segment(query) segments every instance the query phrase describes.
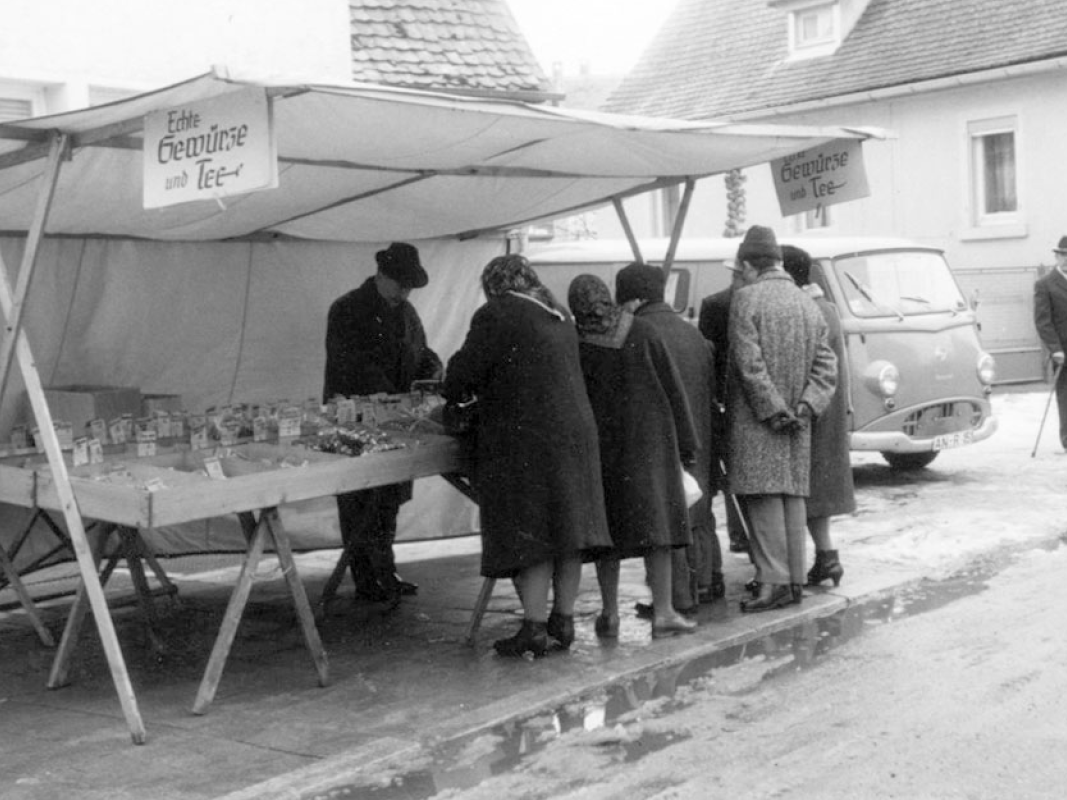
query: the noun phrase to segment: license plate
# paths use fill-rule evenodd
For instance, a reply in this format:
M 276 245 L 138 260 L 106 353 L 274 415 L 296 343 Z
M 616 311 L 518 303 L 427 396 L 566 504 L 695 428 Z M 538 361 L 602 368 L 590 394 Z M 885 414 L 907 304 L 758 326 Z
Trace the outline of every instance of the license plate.
M 939 451 L 964 446 L 973 443 L 974 439 L 974 432 L 970 430 L 948 434 L 935 437 L 933 441 L 933 451 Z

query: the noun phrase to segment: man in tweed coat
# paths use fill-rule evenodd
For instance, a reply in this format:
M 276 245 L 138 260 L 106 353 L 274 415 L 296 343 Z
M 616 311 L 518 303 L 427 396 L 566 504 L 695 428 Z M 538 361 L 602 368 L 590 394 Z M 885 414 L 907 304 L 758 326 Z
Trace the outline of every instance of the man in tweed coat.
M 751 282 L 734 293 L 729 320 L 729 376 L 727 388 L 730 491 L 745 498 L 752 530 L 752 552 L 760 594 L 755 598 L 741 603 L 743 612 L 765 611 L 800 602 L 805 575 L 806 515 L 804 498 L 809 494 L 810 466 L 810 421 L 828 407 L 836 386 L 837 360 L 829 344 L 827 324 L 821 311 L 782 268 L 782 255 L 772 229 L 754 225 L 747 233 L 737 254 Z

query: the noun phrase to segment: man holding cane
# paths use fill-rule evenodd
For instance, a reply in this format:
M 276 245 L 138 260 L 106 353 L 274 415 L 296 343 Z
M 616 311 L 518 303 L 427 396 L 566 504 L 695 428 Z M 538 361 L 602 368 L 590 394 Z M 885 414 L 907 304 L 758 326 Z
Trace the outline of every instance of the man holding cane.
M 1043 344 L 1050 352 L 1055 371 L 1055 390 L 1059 420 L 1059 440 L 1062 448 L 1067 451 L 1067 371 L 1062 369 L 1067 345 L 1067 236 L 1062 236 L 1054 250 L 1056 265 L 1049 273 L 1034 283 L 1034 318 L 1037 332 Z

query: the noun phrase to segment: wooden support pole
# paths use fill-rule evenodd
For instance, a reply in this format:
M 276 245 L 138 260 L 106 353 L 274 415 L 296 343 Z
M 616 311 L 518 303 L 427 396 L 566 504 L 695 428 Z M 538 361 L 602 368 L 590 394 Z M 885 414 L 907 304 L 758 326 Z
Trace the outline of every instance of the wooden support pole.
M 629 243 L 634 256 L 634 260 L 638 263 L 645 263 L 637 240 L 632 228 L 628 217 L 623 206 L 621 199 L 617 197 L 613 199 L 613 205 L 625 235 Z
M 663 269 L 665 277 L 669 277 L 677 250 L 695 186 L 695 180 L 689 177 L 685 183 L 685 189 L 673 227 L 667 254 L 664 260 Z
M 46 647 L 55 647 L 55 641 L 51 633 L 43 623 L 31 596 L 25 586 L 2 544 L 0 544 L 0 568 L 15 592 L 23 608 L 27 614 L 41 641 Z
M 22 317 L 35 266 L 39 245 L 43 234 L 44 224 L 53 198 L 61 161 L 67 146 L 67 135 L 56 134 L 52 139 L 46 168 L 36 210 L 23 255 L 13 294 L 1 310 L 5 320 L 4 336 L 0 343 L 0 401 L 2 401 L 19 334 L 22 329 Z M 0 263 L 4 270 L 6 279 L 6 268 Z
M 65 149 L 66 137 L 59 135 L 54 140 L 45 172 L 45 184 L 41 190 L 33 224 L 26 243 L 26 252 L 18 279 L 22 297 L 13 293 L 5 266 L 0 259 L 0 311 L 6 320 L 7 330 L 0 344 L 0 359 L 7 353 L 6 362 L 0 366 L 0 399 L 9 376 L 10 356 L 12 350 L 19 362 L 25 388 L 31 404 L 55 485 L 56 491 L 81 574 L 83 587 L 91 606 L 122 708 L 134 743 L 144 744 L 146 733 L 104 594 L 97 575 L 95 559 L 89 545 L 80 513 L 33 355 L 21 324 L 22 305 L 30 283 L 38 249 L 58 178 L 60 162 Z

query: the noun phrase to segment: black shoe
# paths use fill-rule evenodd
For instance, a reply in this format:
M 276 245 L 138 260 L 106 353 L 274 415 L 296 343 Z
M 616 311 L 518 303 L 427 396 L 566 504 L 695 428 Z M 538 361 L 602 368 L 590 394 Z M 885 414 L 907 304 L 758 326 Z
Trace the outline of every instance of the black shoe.
M 357 586 L 355 592 L 356 599 L 361 601 L 373 603 L 391 602 L 394 599 L 395 595 L 387 590 L 379 581 L 362 581 Z
M 807 586 L 816 586 L 828 579 L 832 580 L 835 587 L 839 586 L 844 571 L 839 559 L 837 550 L 817 550 L 815 562 L 807 575 Z
M 761 586 L 759 596 L 750 600 L 742 600 L 740 606 L 742 612 L 751 613 L 778 609 L 797 602 L 791 584 L 765 584 Z
M 726 593 L 726 589 L 724 577 L 722 573 L 715 573 L 712 577 L 711 582 L 709 586 L 698 591 L 698 601 L 701 603 L 710 603 L 717 599 L 723 598 Z
M 393 576 L 393 580 L 397 589 L 399 594 L 403 596 L 413 596 L 418 594 L 419 588 L 417 584 L 402 579 L 398 574 L 394 573 Z
M 561 614 L 557 612 L 551 612 L 546 625 L 546 632 L 550 639 L 554 641 L 553 649 L 562 650 L 568 650 L 575 639 L 574 617 Z
M 494 647 L 498 655 L 506 657 L 514 657 L 523 658 L 529 656 L 533 658 L 540 658 L 547 654 L 549 647 L 549 641 L 546 623 L 525 620 L 517 634 L 511 637 L 494 642 Z

